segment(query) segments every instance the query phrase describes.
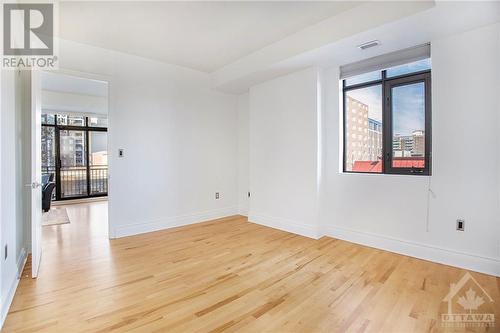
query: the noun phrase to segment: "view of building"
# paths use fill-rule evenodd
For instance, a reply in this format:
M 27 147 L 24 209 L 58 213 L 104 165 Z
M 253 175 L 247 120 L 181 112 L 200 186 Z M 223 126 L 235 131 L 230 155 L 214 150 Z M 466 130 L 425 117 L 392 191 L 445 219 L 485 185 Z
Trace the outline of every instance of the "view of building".
M 362 172 L 382 172 L 382 153 L 383 149 L 382 136 L 382 123 L 369 117 L 369 106 L 350 96 L 346 96 L 347 107 L 346 120 L 346 170 Z M 413 131 L 411 135 L 403 135 L 395 134 L 393 138 L 393 157 L 396 158 L 393 162 L 393 167 L 423 167 L 423 158 L 425 154 L 425 130 L 418 129 Z
M 56 147 L 55 140 L 55 132 L 53 128 L 47 127 L 42 127 L 42 131 L 41 140 L 42 141 L 41 148 L 41 159 L 42 165 L 48 168 L 55 168 L 55 151 Z
M 369 118 L 368 119 L 368 131 L 369 135 L 368 140 L 368 144 L 369 160 L 374 161 L 381 159 L 382 153 L 382 125 L 379 121 Z
M 42 175 L 52 175 L 52 181 L 56 182 L 55 200 L 59 199 L 100 195 L 106 195 L 108 183 L 108 172 L 107 131 L 106 132 L 107 118 L 103 116 L 89 117 L 82 115 L 47 114 L 42 113 Z
M 368 117 L 369 106 L 347 95 L 346 132 L 346 147 L 347 151 L 346 166 L 346 170 L 352 170 L 355 161 L 377 161 L 381 159 L 382 153 L 382 123 Z
M 63 130 L 60 136 L 61 154 L 61 162 L 63 166 L 71 167 L 84 166 L 85 164 L 84 131 L 69 131 Z
M 393 138 L 393 151 L 394 157 L 423 157 L 425 153 L 425 132 L 422 130 L 416 130 L 411 133 L 413 135 L 403 136 L 396 134 Z
M 95 165 L 107 165 L 108 163 L 108 155 L 107 151 L 99 151 L 97 152 L 92 152 L 90 156 L 91 159 L 90 164 L 94 166 Z

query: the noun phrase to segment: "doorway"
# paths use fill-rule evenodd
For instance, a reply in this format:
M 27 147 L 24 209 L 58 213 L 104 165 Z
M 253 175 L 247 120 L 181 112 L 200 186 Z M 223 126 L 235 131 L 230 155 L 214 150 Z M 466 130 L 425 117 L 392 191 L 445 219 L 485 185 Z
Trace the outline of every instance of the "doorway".
M 31 269 L 33 278 L 38 277 L 43 248 L 42 241 L 51 234 L 63 232 L 70 235 L 80 231 L 85 235 L 86 220 L 92 220 L 95 226 L 106 232 L 103 236 L 109 238 L 109 232 L 107 195 L 108 191 L 107 134 L 109 97 L 108 99 L 108 81 L 96 79 L 91 75 L 58 71 L 45 72 L 34 70 L 22 73 L 23 92 L 27 100 L 24 121 L 23 153 L 26 166 L 23 172 L 26 178 L 26 187 L 27 219 L 31 228 L 30 240 L 31 244 Z M 87 212 L 87 218 L 81 218 L 84 214 L 81 209 L 72 209 L 79 202 L 71 199 L 97 200 L 93 197 L 101 197 L 102 202 L 78 206 Z
M 54 187 L 51 197 L 52 201 L 58 201 L 104 197 L 108 196 L 108 150 L 107 146 L 108 138 L 108 82 L 99 80 L 55 72 L 43 72 L 42 77 L 42 109 L 41 114 L 42 132 L 41 136 L 42 162 L 42 183 L 54 182 Z

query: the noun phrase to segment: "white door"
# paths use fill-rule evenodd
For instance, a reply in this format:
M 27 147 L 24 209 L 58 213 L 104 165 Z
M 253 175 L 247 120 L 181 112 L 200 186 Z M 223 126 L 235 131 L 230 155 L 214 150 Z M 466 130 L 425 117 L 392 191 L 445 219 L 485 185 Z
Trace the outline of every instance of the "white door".
M 41 203 L 42 199 L 41 178 L 41 75 L 40 71 L 32 70 L 27 83 L 29 95 L 28 98 L 31 97 L 30 114 L 29 120 L 30 126 L 30 148 L 31 146 L 30 159 L 31 177 L 29 186 L 31 190 L 31 198 L 30 202 L 31 216 L 31 232 L 32 254 L 32 277 L 37 278 L 40 264 L 42 248 L 42 207 Z

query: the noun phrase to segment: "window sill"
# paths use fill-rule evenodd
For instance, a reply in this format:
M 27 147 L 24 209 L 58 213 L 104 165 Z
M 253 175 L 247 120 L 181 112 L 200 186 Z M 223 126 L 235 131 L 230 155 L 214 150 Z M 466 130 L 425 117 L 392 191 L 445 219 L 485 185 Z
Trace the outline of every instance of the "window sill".
M 340 176 L 341 175 L 345 175 L 352 176 L 350 175 L 372 176 L 376 176 L 405 177 L 409 177 L 413 178 L 415 177 L 419 178 L 426 177 L 430 177 L 433 175 L 419 174 L 400 174 L 384 173 L 380 173 L 360 172 L 351 172 L 339 171 Z

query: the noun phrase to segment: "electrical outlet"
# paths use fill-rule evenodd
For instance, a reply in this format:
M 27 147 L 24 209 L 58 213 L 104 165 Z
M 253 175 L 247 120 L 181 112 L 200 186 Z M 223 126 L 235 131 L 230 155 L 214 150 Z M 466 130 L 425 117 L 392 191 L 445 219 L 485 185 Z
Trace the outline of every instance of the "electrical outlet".
M 123 156 L 124 158 L 124 149 L 119 149 L 118 152 L 118 157 L 122 158 Z
M 461 219 L 457 219 L 456 222 L 456 230 L 459 231 L 464 231 L 465 225 L 465 220 Z
M 215 195 L 215 199 L 220 199 L 220 195 L 219 192 L 216 192 Z
M 4 260 L 6 260 L 8 256 L 8 245 L 6 244 L 4 248 Z

